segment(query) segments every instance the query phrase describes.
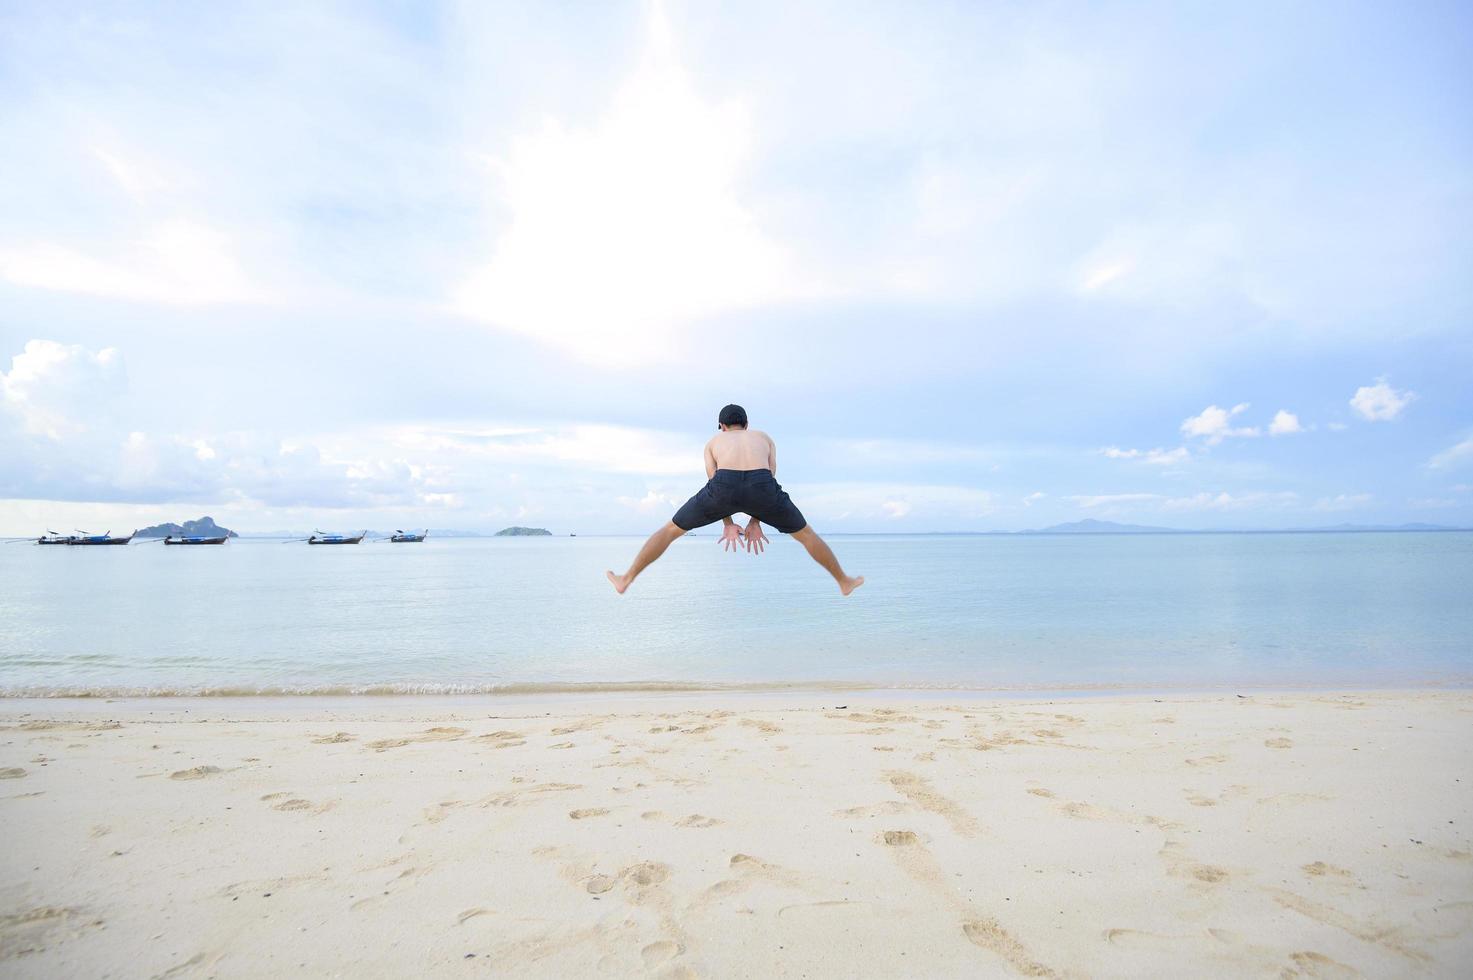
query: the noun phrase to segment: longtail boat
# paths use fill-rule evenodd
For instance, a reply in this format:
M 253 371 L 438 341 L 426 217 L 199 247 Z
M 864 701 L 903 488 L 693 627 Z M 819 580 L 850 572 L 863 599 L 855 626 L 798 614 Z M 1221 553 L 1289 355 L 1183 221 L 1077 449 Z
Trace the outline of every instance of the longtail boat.
M 367 533 L 366 528 L 356 536 L 349 536 L 329 534 L 324 534 L 319 531 L 306 539 L 309 545 L 355 545 L 361 542 Z
M 39 545 L 66 545 L 72 543 L 73 537 L 61 535 L 56 532 L 48 530 L 44 535 L 36 539 L 35 543 Z
M 93 535 L 83 532 L 79 532 L 79 536 L 68 538 L 65 543 L 72 546 L 128 545 L 134 536 L 132 532 L 126 537 L 111 537 L 110 531 L 100 535 Z
M 165 537 L 163 542 L 166 546 L 173 545 L 223 545 L 226 541 L 228 536 L 216 536 L 212 537 L 198 536 L 175 536 L 171 535 Z
M 393 535 L 389 538 L 390 542 L 399 543 L 410 543 L 423 542 L 426 538 L 428 534 L 428 528 L 421 533 L 417 534 L 400 530 L 396 530 Z

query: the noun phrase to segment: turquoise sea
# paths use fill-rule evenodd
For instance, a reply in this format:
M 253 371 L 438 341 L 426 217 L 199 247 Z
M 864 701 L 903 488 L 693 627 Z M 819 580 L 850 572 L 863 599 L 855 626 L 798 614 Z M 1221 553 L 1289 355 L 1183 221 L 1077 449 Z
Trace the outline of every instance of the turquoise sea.
M 846 600 L 794 541 L 778 537 L 763 557 L 722 553 L 713 535 L 682 539 L 621 598 L 601 573 L 626 566 L 641 540 L 623 537 L 468 539 L 333 547 L 244 539 L 220 547 L 182 548 L 145 544 L 113 548 L 0 546 L 0 694 L 409 693 L 555 689 L 588 685 L 805 684 L 1036 690 L 1467 684 L 1473 679 L 1473 533 L 1289 533 L 1077 536 L 836 536 L 830 541 L 849 571 L 868 576 L 868 585 Z

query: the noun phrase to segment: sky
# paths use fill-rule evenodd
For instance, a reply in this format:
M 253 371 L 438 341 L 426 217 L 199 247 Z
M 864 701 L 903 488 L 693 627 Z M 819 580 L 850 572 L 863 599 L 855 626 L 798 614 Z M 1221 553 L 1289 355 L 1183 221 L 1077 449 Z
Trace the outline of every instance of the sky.
M 1011 531 L 1088 518 L 1184 528 L 1266 528 L 1419 522 L 1473 527 L 1473 9 L 1459 3 L 537 3 L 21 3 L 0 5 L 0 535 L 113 530 L 209 515 L 241 531 L 544 526 L 558 533 L 647 533 L 704 482 L 701 451 L 722 405 L 736 401 L 778 444 L 778 478 L 820 532 Z

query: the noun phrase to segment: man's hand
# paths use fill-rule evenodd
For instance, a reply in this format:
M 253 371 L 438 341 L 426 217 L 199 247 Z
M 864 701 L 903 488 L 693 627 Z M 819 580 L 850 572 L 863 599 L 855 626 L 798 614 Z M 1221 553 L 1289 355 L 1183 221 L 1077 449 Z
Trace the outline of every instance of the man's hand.
M 744 546 L 741 538 L 742 530 L 734 523 L 729 523 L 725 525 L 720 541 L 724 551 L 734 551 Z
M 748 525 L 745 531 L 745 546 L 748 552 L 760 555 L 763 551 L 765 546 L 769 542 L 762 530 L 760 522 L 754 517 Z

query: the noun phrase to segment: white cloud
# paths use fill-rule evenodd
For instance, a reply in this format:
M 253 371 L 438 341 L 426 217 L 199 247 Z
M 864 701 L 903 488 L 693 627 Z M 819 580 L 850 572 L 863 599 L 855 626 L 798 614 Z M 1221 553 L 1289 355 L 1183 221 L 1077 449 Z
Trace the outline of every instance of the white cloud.
M 1275 415 L 1268 429 L 1270 436 L 1276 436 L 1301 433 L 1305 431 L 1298 418 L 1294 413 L 1281 409 Z
M 1025 507 L 1030 507 L 1034 504 L 1044 499 L 1049 495 L 1041 491 L 1032 493 L 1024 497 L 1022 501 Z
M 1315 511 L 1331 512 L 1351 510 L 1362 507 L 1370 503 L 1374 498 L 1372 494 L 1366 493 L 1346 494 L 1342 493 L 1332 497 L 1323 497 L 1316 500 L 1312 507 Z
M 143 204 L 153 195 L 168 190 L 177 183 L 177 179 L 171 177 L 157 164 L 146 160 L 136 153 L 126 152 L 115 146 L 102 146 L 94 145 L 88 149 L 107 172 L 135 204 Z
M 1252 491 L 1240 494 L 1233 494 L 1228 492 L 1208 493 L 1204 492 L 1189 496 L 1171 498 L 1163 502 L 1163 509 L 1171 511 L 1193 511 L 1208 510 L 1229 511 L 1288 506 L 1298 501 L 1298 495 L 1290 491 L 1273 492 Z
M 64 345 L 50 340 L 34 339 L 27 342 L 22 353 L 13 356 L 11 370 L 0 374 L 0 405 L 19 416 L 25 431 L 55 440 L 67 434 L 84 431 L 99 408 L 126 387 L 126 379 L 121 357 L 115 348 L 107 348 L 95 352 L 78 345 Z
M 883 439 L 828 439 L 820 448 L 831 458 L 837 461 L 861 461 L 867 465 L 888 466 L 933 463 L 954 463 L 964 461 L 983 461 L 993 458 L 997 453 L 977 447 L 919 441 Z
M 1133 263 L 1129 261 L 1119 261 L 1093 265 L 1085 271 L 1079 288 L 1086 292 L 1092 292 L 1101 288 L 1129 273 L 1133 267 Z
M 550 426 L 452 425 L 413 425 L 393 427 L 383 434 L 391 445 L 404 452 L 451 452 L 463 456 L 484 458 L 507 465 L 528 464 L 563 465 L 601 472 L 680 476 L 704 479 L 702 443 L 683 435 L 656 430 L 600 424 L 579 424 Z
M 1416 396 L 1413 392 L 1394 389 L 1382 377 L 1375 385 L 1359 387 L 1348 403 L 1363 418 L 1370 421 L 1388 421 L 1396 419 Z
M 1429 468 L 1442 469 L 1461 465 L 1473 459 L 1473 438 L 1468 438 L 1433 456 L 1427 463 Z
M 1130 449 L 1122 449 L 1112 446 L 1099 451 L 1107 457 L 1114 459 L 1137 459 L 1151 465 L 1169 466 L 1186 462 L 1190 457 L 1190 452 L 1184 447 L 1167 450 L 1160 447 L 1148 450 Z
M 673 494 L 659 491 L 655 489 L 649 489 L 643 497 L 637 498 L 622 496 L 615 499 L 622 506 L 631 508 L 642 514 L 667 513 L 673 513 L 685 502 L 685 498 L 679 497 Z
M 950 522 L 980 518 L 996 510 L 994 495 L 987 491 L 962 486 L 921 484 L 875 484 L 854 482 L 804 485 L 800 487 L 789 487 L 795 502 L 809 519 L 842 521 L 893 520 L 904 518 Z
M 126 300 L 185 306 L 260 301 L 265 296 L 250 283 L 234 254 L 229 238 L 217 230 L 201 224 L 176 220 L 155 225 L 142 237 L 124 243 L 111 254 L 100 255 L 51 242 L 40 242 L 0 247 L 0 278 L 21 286 L 102 296 Z
M 1214 445 L 1229 437 L 1251 437 L 1259 435 L 1259 430 L 1255 427 L 1233 427 L 1230 421 L 1250 407 L 1246 402 L 1235 406 L 1229 410 L 1211 404 L 1199 414 L 1183 421 L 1180 428 L 1186 436 L 1202 438 L 1210 445 Z
M 1085 509 L 1117 509 L 1121 507 L 1137 504 L 1153 503 L 1163 499 L 1163 495 L 1152 493 L 1122 493 L 1118 494 L 1086 495 L 1068 495 L 1065 499 Z
M 752 150 L 751 122 L 742 104 L 705 102 L 675 55 L 661 10 L 651 7 L 649 46 L 636 71 L 614 92 L 606 113 L 589 129 L 577 129 L 549 119 L 538 132 L 515 139 L 506 158 L 495 163 L 510 221 L 487 264 L 461 285 L 451 304 L 456 311 L 559 347 L 590 361 L 630 364 L 666 359 L 678 328 L 699 319 L 796 295 L 785 251 L 760 231 L 755 217 L 738 198 L 739 176 Z
M 1188 496 L 1171 497 L 1155 493 L 1130 493 L 1095 495 L 1076 495 L 1065 498 L 1085 509 L 1113 511 L 1135 509 L 1142 505 L 1155 505 L 1165 511 L 1241 510 L 1271 506 L 1284 506 L 1294 503 L 1298 498 L 1294 492 L 1264 492 L 1258 491 L 1236 494 L 1225 492 L 1203 492 Z

